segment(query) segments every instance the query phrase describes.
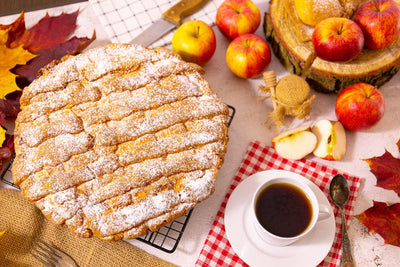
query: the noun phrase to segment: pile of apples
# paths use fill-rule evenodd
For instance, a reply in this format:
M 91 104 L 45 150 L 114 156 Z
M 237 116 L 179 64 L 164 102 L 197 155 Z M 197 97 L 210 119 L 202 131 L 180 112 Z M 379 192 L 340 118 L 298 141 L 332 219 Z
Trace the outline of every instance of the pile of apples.
M 223 35 L 232 40 L 226 50 L 226 62 L 230 70 L 239 77 L 244 78 L 252 78 L 259 75 L 267 68 L 271 61 L 271 51 L 266 41 L 254 33 L 260 25 L 261 19 L 261 15 L 257 6 L 250 0 L 226 0 L 218 7 L 215 21 L 218 28 Z M 174 51 L 181 55 L 184 60 L 196 63 L 202 66 L 206 64 L 212 57 L 216 49 L 216 40 L 214 31 L 209 25 L 200 20 L 186 21 L 178 28 L 173 37 L 172 42 L 172 47 Z
M 364 47 L 368 49 L 382 49 L 386 48 L 396 41 L 400 33 L 400 5 L 393 0 L 368 0 L 359 6 L 352 20 L 345 18 L 334 17 L 325 19 L 320 22 L 315 26 L 312 37 L 312 41 L 315 53 L 319 57 L 325 60 L 333 62 L 346 62 L 355 59 L 361 52 Z

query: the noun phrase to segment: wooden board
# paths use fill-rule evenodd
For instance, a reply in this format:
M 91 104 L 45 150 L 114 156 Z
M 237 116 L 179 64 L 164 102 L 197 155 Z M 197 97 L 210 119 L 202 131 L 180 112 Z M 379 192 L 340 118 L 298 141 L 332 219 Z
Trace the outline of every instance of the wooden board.
M 293 73 L 304 77 L 313 89 L 321 91 L 338 93 L 344 88 L 352 84 L 360 82 L 364 82 L 372 84 L 378 87 L 384 84 L 396 74 L 400 68 L 400 36 L 396 42 L 386 49 L 376 50 L 364 49 L 358 57 L 350 62 L 340 63 L 331 62 L 323 60 L 315 56 L 311 40 L 313 28 L 302 23 L 297 15 L 293 0 L 270 0 L 269 11 L 265 13 L 264 22 L 264 30 L 266 38 L 270 43 L 274 53 L 280 60 L 287 70 Z

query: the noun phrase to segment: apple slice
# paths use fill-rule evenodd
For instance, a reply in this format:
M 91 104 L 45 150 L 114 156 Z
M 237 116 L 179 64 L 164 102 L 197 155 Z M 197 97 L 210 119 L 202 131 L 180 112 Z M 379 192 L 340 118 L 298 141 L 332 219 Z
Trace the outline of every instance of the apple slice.
M 328 160 L 340 160 L 344 156 L 346 149 L 346 139 L 345 130 L 342 124 L 338 121 L 332 121 L 324 119 L 316 122 L 312 128 L 312 130 L 317 137 L 318 140 L 317 145 L 313 153 L 317 157 Z
M 272 144 L 277 153 L 282 157 L 287 159 L 296 160 L 301 159 L 312 152 L 315 148 L 317 143 L 317 137 L 312 131 L 310 126 L 302 126 L 284 132 L 278 135 L 272 139 Z

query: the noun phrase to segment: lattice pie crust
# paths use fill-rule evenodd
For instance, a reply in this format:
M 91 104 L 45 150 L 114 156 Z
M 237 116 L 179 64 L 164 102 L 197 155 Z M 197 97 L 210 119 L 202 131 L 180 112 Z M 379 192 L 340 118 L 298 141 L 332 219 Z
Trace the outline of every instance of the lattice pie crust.
M 95 48 L 76 56 L 67 57 L 44 68 L 39 77 L 24 89 L 20 102 L 22 111 L 18 115 L 15 128 L 15 145 L 16 155 L 12 170 L 14 182 L 21 187 L 21 192 L 24 197 L 35 203 L 47 218 L 54 223 L 68 226 L 76 235 L 84 237 L 95 236 L 106 240 L 131 239 L 156 230 L 192 209 L 196 204 L 210 196 L 213 192 L 218 170 L 223 162 L 228 140 L 227 132 L 228 108 L 211 90 L 209 85 L 203 77 L 203 69 L 197 65 L 185 62 L 176 54 L 165 48 L 149 49 L 139 45 L 113 44 Z

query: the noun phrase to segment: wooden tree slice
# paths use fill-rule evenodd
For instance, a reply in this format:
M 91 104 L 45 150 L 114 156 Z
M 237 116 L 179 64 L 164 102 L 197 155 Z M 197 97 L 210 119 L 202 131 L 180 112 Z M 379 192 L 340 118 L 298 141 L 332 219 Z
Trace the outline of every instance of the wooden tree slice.
M 323 60 L 315 56 L 311 40 L 312 33 L 314 28 L 306 25 L 301 22 L 296 12 L 293 0 L 270 0 L 269 11 L 265 13 L 264 22 L 264 30 L 266 38 L 270 43 L 274 53 L 289 72 L 299 75 L 306 79 L 312 88 L 321 91 L 338 93 L 344 88 L 352 84 L 360 82 L 365 82 L 379 87 L 391 79 L 398 71 L 400 67 L 400 36 L 394 44 L 385 49 L 375 50 L 364 49 L 358 57 L 350 62 L 340 63 L 331 62 Z

